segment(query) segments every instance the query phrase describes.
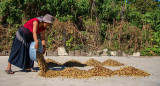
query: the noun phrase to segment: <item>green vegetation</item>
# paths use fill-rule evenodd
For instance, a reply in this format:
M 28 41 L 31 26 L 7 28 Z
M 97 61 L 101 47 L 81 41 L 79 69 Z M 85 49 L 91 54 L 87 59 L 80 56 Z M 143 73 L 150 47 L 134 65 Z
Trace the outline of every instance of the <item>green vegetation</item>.
M 0 24 L 2 24 L 0 27 L 1 33 L 2 33 L 0 37 L 1 49 L 8 49 L 8 44 L 11 48 L 12 41 L 14 37 L 14 34 L 18 28 L 22 25 L 28 20 L 34 17 L 45 15 L 47 13 L 48 13 L 56 17 L 56 19 L 51 29 L 47 29 L 46 35 L 47 45 L 47 49 L 53 50 L 60 46 L 64 46 L 64 26 L 66 29 L 66 47 L 67 51 L 70 50 L 82 50 L 86 51 L 95 50 L 106 48 L 113 50 L 121 50 L 125 52 L 131 52 L 140 51 L 142 55 L 160 55 L 160 7 L 160 3 L 156 0 L 0 0 Z M 4 43 L 4 38 L 7 39 Z

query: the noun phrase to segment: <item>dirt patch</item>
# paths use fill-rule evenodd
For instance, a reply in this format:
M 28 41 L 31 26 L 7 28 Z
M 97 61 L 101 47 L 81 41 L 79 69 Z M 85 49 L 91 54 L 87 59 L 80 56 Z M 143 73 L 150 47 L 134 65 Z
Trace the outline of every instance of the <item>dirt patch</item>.
M 102 62 L 102 65 L 105 66 L 114 66 L 112 67 L 119 66 L 123 66 L 124 64 L 111 59 L 107 59 L 106 61 Z

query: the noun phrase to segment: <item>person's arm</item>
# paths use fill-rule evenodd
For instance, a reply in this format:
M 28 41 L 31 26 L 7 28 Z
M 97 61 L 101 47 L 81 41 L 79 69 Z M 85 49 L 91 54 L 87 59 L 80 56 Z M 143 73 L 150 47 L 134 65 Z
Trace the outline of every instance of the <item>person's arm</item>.
M 45 47 L 46 49 L 45 44 L 45 31 L 44 29 L 41 33 L 41 37 L 43 49 L 43 55 L 45 52 Z
M 35 43 L 36 41 L 35 48 L 36 49 L 38 49 L 38 42 L 37 33 L 38 23 L 39 22 L 35 21 L 33 23 L 33 36 Z

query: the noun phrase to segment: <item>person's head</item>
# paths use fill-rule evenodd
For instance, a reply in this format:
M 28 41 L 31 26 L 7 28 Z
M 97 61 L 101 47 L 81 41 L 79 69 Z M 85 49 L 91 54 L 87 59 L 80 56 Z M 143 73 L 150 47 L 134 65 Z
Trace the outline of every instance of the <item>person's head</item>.
M 51 23 L 43 22 L 43 26 L 46 27 L 51 26 L 53 24 Z
M 43 26 L 46 27 L 52 25 L 54 18 L 52 15 L 48 14 L 44 15 L 46 16 L 43 16 L 42 20 L 43 22 Z

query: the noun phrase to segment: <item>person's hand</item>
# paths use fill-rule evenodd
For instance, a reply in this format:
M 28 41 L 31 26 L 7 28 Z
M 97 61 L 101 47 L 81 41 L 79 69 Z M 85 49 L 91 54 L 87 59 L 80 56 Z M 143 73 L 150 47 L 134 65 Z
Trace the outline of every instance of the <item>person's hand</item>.
M 45 45 L 43 45 L 43 55 L 45 53 L 45 49 L 46 49 Z
M 36 52 L 38 48 L 38 42 L 36 42 L 35 46 Z

